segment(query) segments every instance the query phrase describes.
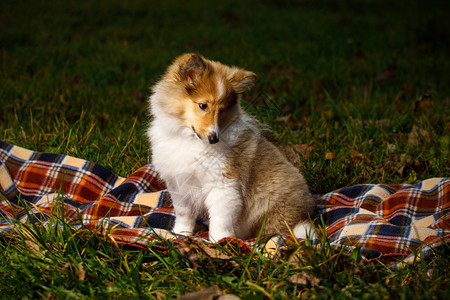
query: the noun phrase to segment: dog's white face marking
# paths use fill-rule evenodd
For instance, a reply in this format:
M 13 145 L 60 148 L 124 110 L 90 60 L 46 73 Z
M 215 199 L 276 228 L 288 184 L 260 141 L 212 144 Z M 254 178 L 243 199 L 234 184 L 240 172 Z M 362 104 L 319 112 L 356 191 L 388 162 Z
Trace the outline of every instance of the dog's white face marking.
M 217 123 L 216 125 L 216 122 L 208 128 L 208 131 L 211 133 L 215 133 L 218 137 L 219 135 L 219 127 Z
M 217 99 L 221 99 L 224 96 L 225 92 L 225 88 L 221 78 L 217 75 L 216 74 L 217 90 Z

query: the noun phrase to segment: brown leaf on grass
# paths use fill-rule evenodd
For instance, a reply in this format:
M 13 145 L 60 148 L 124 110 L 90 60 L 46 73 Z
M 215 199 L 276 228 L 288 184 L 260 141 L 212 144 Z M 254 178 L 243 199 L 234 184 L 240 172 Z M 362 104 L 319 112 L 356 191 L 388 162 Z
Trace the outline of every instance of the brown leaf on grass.
M 350 154 L 350 159 L 352 163 L 356 164 L 360 164 L 362 162 L 363 158 L 363 154 L 353 149 Z
M 299 154 L 295 152 L 291 146 L 287 145 L 283 145 L 279 147 L 280 151 L 288 158 L 288 160 L 295 164 L 301 161 L 301 158 Z
M 186 256 L 186 257 L 189 263 L 191 268 L 195 270 L 201 266 L 200 258 L 198 254 L 199 253 L 191 253 Z
M 297 284 L 306 285 L 314 287 L 319 285 L 321 279 L 318 278 L 304 271 L 300 273 L 292 275 L 286 278 L 286 280 L 292 283 Z
M 213 259 L 218 259 L 224 261 L 225 261 L 230 265 L 234 267 L 238 266 L 237 262 L 232 259 L 233 257 L 230 255 L 225 251 L 219 248 L 211 247 L 205 244 L 201 243 L 199 243 L 199 247 L 202 251 L 203 252 L 199 252 L 199 256 L 202 257 L 206 256 L 206 258 Z
M 220 248 L 215 247 L 211 247 L 206 244 L 202 243 L 194 243 L 190 240 L 187 239 L 181 243 L 179 249 L 180 253 L 187 259 L 192 269 L 196 269 L 202 266 L 202 263 L 206 263 L 211 262 L 211 259 L 217 259 L 225 262 L 226 263 L 236 268 L 237 264 L 227 252 Z
M 300 144 L 293 146 L 293 147 L 289 145 L 279 146 L 280 151 L 288 158 L 288 160 L 295 164 L 300 163 L 303 161 L 308 159 L 314 149 L 314 145 L 310 144 Z
M 85 270 L 84 270 L 82 262 L 81 262 L 76 266 L 75 266 L 72 264 L 67 262 L 62 269 L 59 270 L 62 272 L 67 272 L 67 270 L 74 273 L 77 276 L 78 280 L 83 281 L 85 280 L 86 274 Z
M 400 155 L 400 159 L 399 157 L 401 163 L 404 163 L 411 164 L 413 160 L 411 155 L 409 155 L 405 153 L 404 153 Z
M 431 109 L 434 105 L 434 102 L 431 100 L 432 96 L 431 94 L 425 94 L 421 96 L 414 102 L 413 107 L 414 111 L 418 112 Z
M 336 156 L 331 152 L 327 152 L 325 155 L 325 159 L 327 160 L 331 160 L 336 158 Z
M 40 251 L 40 247 L 34 242 L 30 240 L 25 240 L 25 245 L 28 250 L 33 254 L 36 256 L 41 257 L 43 256 L 42 252 Z
M 294 146 L 295 151 L 296 151 L 300 154 L 303 159 L 304 160 L 308 159 L 310 155 L 314 149 L 314 145 L 312 144 L 299 144 Z
M 421 111 L 430 109 L 434 106 L 434 102 L 430 100 L 424 100 L 417 103 L 416 110 Z
M 78 278 L 80 281 L 84 281 L 85 277 L 85 270 L 84 270 L 82 262 L 80 262 L 77 266 L 77 268 L 75 270 L 75 274 Z
M 429 134 L 427 131 L 415 125 L 414 125 L 411 132 L 408 135 L 408 143 L 412 146 L 419 146 L 419 145 L 424 143 L 429 144 L 431 141 Z
M 224 251 L 220 249 L 212 247 L 208 247 L 208 245 L 201 243 L 200 242 L 199 247 L 209 258 L 221 259 L 224 260 L 229 260 L 233 258 Z
M 405 176 L 408 169 L 409 169 L 408 166 L 403 164 L 404 165 L 399 165 L 396 170 L 396 171 L 399 175 L 403 177 L 404 176 Z
M 195 250 L 195 245 L 189 240 L 187 239 L 181 243 L 179 249 L 180 253 L 188 259 L 189 264 L 192 269 L 196 269 L 200 267 L 201 266 L 200 262 L 200 258 L 198 254 Z
M 412 160 L 411 156 L 404 153 L 402 154 L 396 154 L 392 156 L 392 160 L 388 160 L 385 164 L 384 166 L 385 168 L 389 168 L 397 173 L 401 176 L 404 176 L 406 172 L 409 168 L 409 166 Z
M 25 247 L 29 250 L 32 255 L 45 261 L 50 262 L 50 260 L 49 259 L 45 257 L 47 250 L 43 250 L 38 244 L 33 241 L 29 240 L 25 240 Z

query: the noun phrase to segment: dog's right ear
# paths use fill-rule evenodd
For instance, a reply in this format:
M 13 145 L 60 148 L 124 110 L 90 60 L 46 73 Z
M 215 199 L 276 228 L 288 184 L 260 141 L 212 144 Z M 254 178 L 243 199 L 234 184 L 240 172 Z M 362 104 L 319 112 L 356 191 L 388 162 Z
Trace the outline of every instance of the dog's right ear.
M 179 76 L 180 80 L 186 83 L 188 87 L 194 87 L 200 79 L 202 74 L 206 69 L 206 63 L 201 55 L 197 54 L 187 54 L 186 61 L 182 62 L 179 68 Z

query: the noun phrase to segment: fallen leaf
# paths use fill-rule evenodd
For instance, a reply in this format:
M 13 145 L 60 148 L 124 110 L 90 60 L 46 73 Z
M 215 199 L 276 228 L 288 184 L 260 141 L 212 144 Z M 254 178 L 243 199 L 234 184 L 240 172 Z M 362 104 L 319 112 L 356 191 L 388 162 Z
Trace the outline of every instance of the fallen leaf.
M 304 271 L 300 273 L 292 275 L 286 278 L 289 282 L 296 284 L 308 285 L 313 287 L 318 286 L 318 285 L 320 282 L 322 280 Z
M 434 106 L 434 102 L 430 100 L 423 100 L 418 103 L 418 110 L 424 111 L 423 110 L 432 108 Z
M 182 255 L 186 257 L 188 261 L 191 268 L 196 269 L 201 266 L 200 265 L 200 258 L 198 254 L 195 250 L 195 246 L 190 239 L 185 239 L 180 245 L 179 250 Z
M 362 154 L 359 152 L 355 150 L 352 150 L 350 156 L 351 161 L 355 164 L 360 164 L 363 159 L 363 154 Z
M 301 155 L 304 160 L 308 159 L 314 148 L 315 147 L 311 144 L 300 144 L 294 146 L 295 151 L 296 151 Z
M 423 143 L 429 144 L 431 141 L 430 137 L 427 131 L 421 128 L 414 125 L 411 132 L 408 135 L 408 143 L 412 146 L 418 146 Z
M 38 244 L 33 241 L 29 240 L 25 240 L 25 245 L 28 250 L 36 257 L 44 260 L 48 262 L 50 262 L 50 260 L 49 259 L 45 257 L 47 250 L 42 250 L 41 248 Z
M 331 152 L 327 152 L 325 155 L 325 159 L 327 160 L 331 160 L 336 158 L 334 154 Z
M 203 252 L 199 252 L 199 256 L 202 257 L 206 256 L 207 258 L 214 259 L 218 259 L 223 261 L 227 261 L 231 266 L 235 267 L 239 266 L 238 265 L 234 259 L 233 261 L 232 256 L 231 256 L 226 252 L 224 250 L 212 247 L 208 247 L 208 245 L 200 243 L 199 242 L 199 247 L 202 251 Z
M 293 163 L 297 163 L 301 161 L 301 158 L 299 154 L 295 152 L 291 146 L 285 145 L 284 146 L 280 146 L 279 148 L 281 151 L 288 159 L 290 161 Z
M 400 155 L 400 162 L 404 163 L 411 164 L 412 160 L 412 156 L 404 153 Z
M 434 106 L 434 102 L 431 100 L 432 96 L 431 94 L 425 94 L 421 96 L 414 102 L 414 110 L 417 112 L 426 110 L 431 108 Z
M 209 247 L 205 244 L 201 243 L 199 243 L 199 246 L 208 257 L 213 258 L 225 260 L 228 260 L 232 258 L 232 257 L 222 250 L 217 248 Z
M 77 267 L 75 271 L 75 275 L 77 276 L 80 281 L 84 281 L 85 277 L 85 270 L 84 270 L 82 262 L 80 262 Z
M 405 169 L 405 167 L 407 166 L 403 165 L 401 166 L 396 170 L 398 174 L 399 173 L 402 177 L 404 175 Z
M 188 255 L 187 254 L 187 259 L 189 263 L 191 268 L 195 270 L 201 266 L 200 262 L 200 258 L 198 254 L 196 253 L 192 253 Z

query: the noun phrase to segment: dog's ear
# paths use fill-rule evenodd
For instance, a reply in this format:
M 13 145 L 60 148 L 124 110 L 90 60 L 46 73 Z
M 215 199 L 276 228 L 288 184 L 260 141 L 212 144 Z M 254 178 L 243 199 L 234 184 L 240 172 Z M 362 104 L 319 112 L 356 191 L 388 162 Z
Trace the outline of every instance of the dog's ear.
M 189 54 L 185 61 L 180 65 L 179 74 L 180 78 L 183 82 L 187 83 L 187 86 L 194 87 L 197 83 L 201 77 L 201 76 L 206 69 L 207 65 L 202 56 L 198 54 Z
M 241 69 L 238 69 L 237 71 L 232 74 L 230 81 L 236 93 L 241 93 L 249 89 L 253 86 L 257 79 L 257 75 L 255 73 Z

